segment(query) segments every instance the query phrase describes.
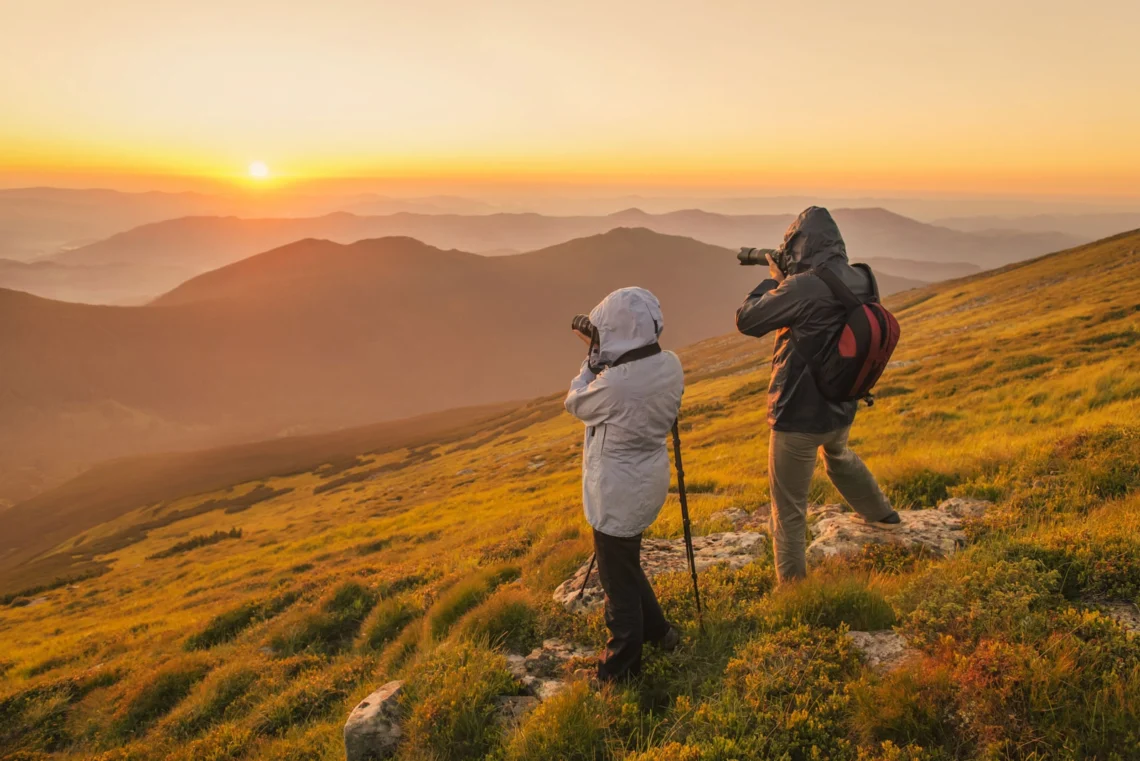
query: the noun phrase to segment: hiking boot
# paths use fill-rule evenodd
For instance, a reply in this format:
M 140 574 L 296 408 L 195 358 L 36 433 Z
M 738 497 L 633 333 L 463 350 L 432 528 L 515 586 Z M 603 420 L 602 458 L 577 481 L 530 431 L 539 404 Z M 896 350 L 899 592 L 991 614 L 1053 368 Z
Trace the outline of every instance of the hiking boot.
M 678 628 L 672 625 L 663 637 L 655 643 L 660 649 L 666 652 L 673 652 L 679 645 L 681 641 L 681 634 Z
M 897 512 L 892 509 L 891 513 L 882 519 L 869 524 L 880 527 L 893 527 L 901 524 L 901 518 Z

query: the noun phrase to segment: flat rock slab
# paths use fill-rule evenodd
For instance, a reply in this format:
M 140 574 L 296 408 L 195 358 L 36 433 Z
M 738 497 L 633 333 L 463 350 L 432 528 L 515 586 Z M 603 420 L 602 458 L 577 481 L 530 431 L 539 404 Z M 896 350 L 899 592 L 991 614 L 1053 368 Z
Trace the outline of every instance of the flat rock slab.
M 894 545 L 923 550 L 936 557 L 947 557 L 968 543 L 964 527 L 965 520 L 980 518 L 992 504 L 981 500 L 952 499 L 943 502 L 936 509 L 898 511 L 902 522 L 897 525 L 869 524 L 853 513 L 833 513 L 824 515 L 811 528 L 814 539 L 807 549 L 807 559 L 814 564 L 831 557 L 859 554 L 865 546 L 873 544 Z
M 387 683 L 360 702 L 352 711 L 344 727 L 345 752 L 347 761 L 369 761 L 375 759 L 386 759 L 394 756 L 402 736 L 399 720 L 399 696 L 403 685 L 403 681 L 395 680 Z
M 526 656 L 516 655 L 508 656 L 508 667 L 515 678 L 539 701 L 544 701 L 558 694 L 566 685 L 567 672 L 574 661 L 583 660 L 593 663 L 597 661 L 597 652 L 589 647 L 566 643 L 558 639 L 548 639 Z
M 878 631 L 849 631 L 847 635 L 862 654 L 868 666 L 874 670 L 883 673 L 893 671 L 904 665 L 911 659 L 917 656 L 918 652 L 908 646 L 904 638 L 893 630 L 880 630 Z
M 745 531 L 733 531 L 693 538 L 694 557 L 698 571 L 714 566 L 741 567 L 764 555 L 768 547 L 768 538 L 764 533 Z M 677 572 L 689 573 L 684 540 L 679 540 L 647 539 L 642 542 L 641 565 L 650 579 L 662 573 Z M 586 612 L 603 605 L 604 595 L 595 569 L 590 573 L 588 582 L 580 599 L 579 594 L 588 569 L 588 563 L 581 566 L 574 576 L 564 582 L 554 591 L 553 599 L 573 611 Z

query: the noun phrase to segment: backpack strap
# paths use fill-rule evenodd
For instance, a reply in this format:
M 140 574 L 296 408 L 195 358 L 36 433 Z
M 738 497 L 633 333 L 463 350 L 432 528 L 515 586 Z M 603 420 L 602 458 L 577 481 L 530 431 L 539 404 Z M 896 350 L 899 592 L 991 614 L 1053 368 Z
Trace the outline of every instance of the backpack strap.
M 850 311 L 863 305 L 864 301 L 855 295 L 836 273 L 823 265 L 812 268 L 811 273 L 820 278 L 829 288 L 834 296 Z
M 877 280 L 870 266 L 865 263 L 854 263 L 852 267 L 864 271 L 868 278 L 872 289 L 872 295 L 869 301 L 872 303 L 877 303 L 881 300 Z

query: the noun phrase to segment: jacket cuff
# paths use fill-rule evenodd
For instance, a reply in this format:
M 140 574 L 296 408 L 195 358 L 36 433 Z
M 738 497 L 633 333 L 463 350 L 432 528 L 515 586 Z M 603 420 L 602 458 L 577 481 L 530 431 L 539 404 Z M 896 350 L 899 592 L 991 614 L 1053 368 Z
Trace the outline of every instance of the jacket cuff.
M 763 281 L 750 292 L 747 298 L 750 299 L 759 297 L 777 288 L 780 284 L 775 280 L 770 278 Z

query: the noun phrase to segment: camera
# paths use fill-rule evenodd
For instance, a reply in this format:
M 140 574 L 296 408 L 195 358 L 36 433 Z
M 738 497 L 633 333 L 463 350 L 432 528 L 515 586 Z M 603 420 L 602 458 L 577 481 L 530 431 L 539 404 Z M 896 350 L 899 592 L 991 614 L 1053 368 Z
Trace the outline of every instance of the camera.
M 572 323 L 572 329 L 590 337 L 593 342 L 597 343 L 599 339 L 597 329 L 592 323 L 587 315 L 581 314 L 573 316 Z
M 771 255 L 775 258 L 776 249 L 759 248 L 749 247 L 741 247 L 737 257 L 741 265 L 767 265 L 767 256 Z

